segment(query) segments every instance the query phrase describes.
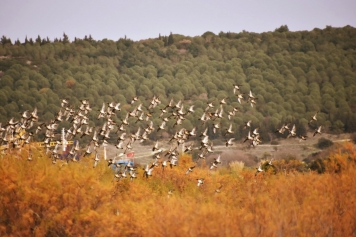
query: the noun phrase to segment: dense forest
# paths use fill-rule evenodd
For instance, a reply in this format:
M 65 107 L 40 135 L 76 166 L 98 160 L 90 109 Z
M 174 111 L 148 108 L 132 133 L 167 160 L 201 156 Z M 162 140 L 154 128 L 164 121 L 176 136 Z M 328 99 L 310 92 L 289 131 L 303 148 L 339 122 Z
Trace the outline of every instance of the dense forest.
M 103 103 L 120 102 L 122 110 L 116 114 L 118 120 L 134 108 L 130 103 L 134 96 L 147 107 L 153 96 L 158 96 L 164 105 L 172 99 L 176 102 L 182 100 L 186 107 L 194 105 L 195 113 L 188 115 L 182 124 L 189 130 L 196 126 L 208 102 L 217 102 L 227 97 L 226 112 L 237 108 L 238 112 L 229 122 L 227 118 L 221 119 L 221 127 L 228 127 L 231 121 L 236 132 L 234 136 L 238 139 L 243 138 L 242 128 L 245 122 L 250 120 L 260 128 L 262 139 L 267 140 L 272 139 L 268 134 L 285 123 L 295 123 L 299 131 L 312 126 L 323 125 L 323 132 L 335 133 L 356 132 L 356 29 L 350 26 L 335 28 L 328 26 L 324 29 L 291 32 L 285 24 L 274 31 L 259 34 L 245 31 L 238 33 L 222 32 L 217 35 L 211 32 L 207 32 L 200 36 L 191 37 L 175 34 L 135 42 L 125 37 L 116 41 L 105 39 L 96 41 L 90 36 L 70 42 L 67 35 L 52 41 L 47 38 L 26 39 L 25 43 L 2 36 L 0 47 L 0 122 L 5 123 L 11 118 L 20 118 L 23 111 L 37 108 L 41 121 L 51 121 L 60 109 L 61 98 L 69 98 L 71 105 L 79 105 L 81 99 L 88 99 L 94 111 L 99 111 Z M 240 90 L 246 97 L 250 89 L 258 99 L 256 106 L 252 107 L 246 102 L 240 104 L 233 92 L 234 85 L 240 85 Z M 309 118 L 319 110 L 318 124 L 308 125 Z M 89 115 L 91 123 L 100 123 L 95 112 Z M 174 134 L 174 126 L 168 126 L 167 133 Z M 161 123 L 157 117 L 153 122 L 157 126 Z M 133 131 L 137 125 L 133 123 L 128 126 Z M 221 131 L 210 136 L 217 137 L 225 131 Z M 153 132 L 150 137 L 154 139 L 157 134 Z

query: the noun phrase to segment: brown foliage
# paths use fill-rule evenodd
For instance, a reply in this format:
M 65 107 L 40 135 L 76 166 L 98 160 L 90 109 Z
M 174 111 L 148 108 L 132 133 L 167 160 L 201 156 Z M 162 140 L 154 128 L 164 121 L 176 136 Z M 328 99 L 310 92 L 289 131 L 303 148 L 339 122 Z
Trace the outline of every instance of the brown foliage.
M 46 93 L 49 89 L 50 88 L 43 88 L 39 90 L 39 93 L 43 94 L 41 93 Z
M 69 79 L 68 81 L 67 79 L 65 83 L 66 87 L 71 89 L 75 86 L 76 82 L 74 79 Z
M 129 236 L 354 236 L 356 232 L 356 152 L 352 144 L 348 143 L 337 147 L 330 154 L 325 164 L 328 172 L 319 175 L 314 172 L 279 172 L 275 175 L 267 172 L 262 172 L 255 176 L 255 170 L 244 169 L 235 175 L 236 171 L 222 166 L 213 172 L 206 168 L 196 167 L 192 173 L 185 175 L 186 169 L 194 164 L 189 156 L 180 157 L 179 165 L 173 169 L 156 167 L 153 172 L 153 176 L 147 179 L 142 177 L 142 169 L 134 182 L 126 179 L 114 182 L 112 169 L 102 160 L 94 170 L 91 158 L 66 165 L 60 162 L 55 165 L 40 151 L 33 151 L 33 161 L 27 162 L 25 151 L 20 155 L 14 153 L 0 157 L 0 236 Z M 299 165 L 293 159 L 281 164 L 275 164 L 287 168 Z M 204 178 L 204 185 L 197 187 L 197 178 Z M 214 191 L 222 185 L 220 193 Z M 172 195 L 167 194 L 170 189 L 174 190 Z

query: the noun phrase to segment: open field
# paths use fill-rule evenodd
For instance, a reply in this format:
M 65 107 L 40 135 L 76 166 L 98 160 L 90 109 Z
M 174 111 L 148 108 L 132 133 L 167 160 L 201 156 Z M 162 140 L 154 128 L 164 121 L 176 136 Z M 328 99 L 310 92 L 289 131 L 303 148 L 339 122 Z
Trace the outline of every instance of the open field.
M 254 148 L 247 148 L 248 144 L 243 144 L 242 141 L 238 141 L 231 147 L 226 147 L 222 141 L 217 141 L 223 144 L 214 146 L 214 153 L 208 156 L 208 162 L 218 155 L 215 154 L 220 153 L 223 159 L 223 165 L 227 167 L 230 161 L 242 161 L 248 166 L 256 166 L 260 159 L 274 157 L 274 159 L 282 159 L 288 157 L 292 157 L 302 161 L 310 155 L 321 150 L 313 146 L 318 143 L 318 139 L 322 137 L 330 140 L 336 143 L 342 143 L 350 139 L 350 134 L 344 134 L 336 135 L 328 134 L 324 134 L 312 137 L 313 133 L 308 133 L 309 139 L 299 142 L 299 138 L 279 139 L 278 141 L 279 145 L 272 145 L 269 143 L 263 143 Z M 151 163 L 153 158 L 152 146 L 144 146 L 138 143 L 135 143 L 135 162 L 142 164 Z M 108 157 L 112 157 L 121 152 L 114 147 L 109 145 L 107 151 Z M 163 148 L 168 150 L 173 143 L 164 142 L 162 141 L 161 143 Z

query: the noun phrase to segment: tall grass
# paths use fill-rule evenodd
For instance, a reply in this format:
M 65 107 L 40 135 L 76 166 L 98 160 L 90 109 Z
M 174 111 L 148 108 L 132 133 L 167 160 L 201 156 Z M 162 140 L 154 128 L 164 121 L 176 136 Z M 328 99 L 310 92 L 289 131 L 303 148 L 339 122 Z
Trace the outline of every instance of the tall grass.
M 54 166 L 42 151 L 33 151 L 33 161 L 29 162 L 25 152 L 21 155 L 14 153 L 0 157 L 0 236 L 171 236 L 356 236 L 356 153 L 351 143 L 335 148 L 326 161 L 327 172 L 320 174 L 312 172 L 297 172 L 290 168 L 284 172 L 279 172 L 275 175 L 267 172 L 262 172 L 255 176 L 255 170 L 243 168 L 243 164 L 235 163 L 230 164 L 230 168 L 221 168 L 216 171 L 210 171 L 207 167 L 203 168 L 196 167 L 192 173 L 185 175 L 186 169 L 193 164 L 191 157 L 186 155 L 180 158 L 179 166 L 163 170 L 159 167 L 154 168 L 153 177 L 143 178 L 143 170 L 139 170 L 138 178 L 132 182 L 127 179 L 113 181 L 114 174 L 105 161 L 101 161 L 94 170 L 91 157 L 76 163 L 66 164 L 59 162 Z M 197 187 L 197 178 L 205 178 L 204 185 Z M 222 185 L 221 193 L 214 191 Z M 169 190 L 174 190 L 172 195 L 167 194 Z

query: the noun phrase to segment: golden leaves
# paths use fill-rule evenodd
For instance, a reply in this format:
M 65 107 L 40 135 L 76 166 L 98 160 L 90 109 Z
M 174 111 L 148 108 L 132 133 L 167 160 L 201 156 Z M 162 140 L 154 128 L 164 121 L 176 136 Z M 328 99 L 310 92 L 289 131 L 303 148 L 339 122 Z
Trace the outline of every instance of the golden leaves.
M 243 164 L 236 163 L 226 168 L 220 168 L 212 173 L 208 169 L 197 166 L 194 171 L 186 175 L 186 169 L 194 164 L 189 156 L 180 157 L 180 164 L 172 169 L 168 168 L 163 171 L 160 167 L 156 167 L 153 176 L 147 179 L 140 176 L 133 181 L 126 179 L 113 182 L 113 172 L 103 163 L 98 165 L 97 169 L 90 169 L 91 165 L 84 160 L 77 163 L 71 163 L 61 170 L 56 166 L 49 164 L 47 158 L 38 158 L 29 164 L 24 156 L 23 160 L 16 160 L 11 157 L 5 157 L 0 160 L 0 179 L 1 183 L 0 196 L 0 236 L 15 235 L 27 236 L 31 235 L 110 236 L 120 235 L 149 236 L 262 236 L 290 235 L 301 236 L 309 235 L 320 236 L 334 235 L 339 236 L 352 236 L 356 222 L 356 154 L 352 145 L 346 144 L 332 150 L 325 163 L 328 172 L 320 175 L 313 172 L 301 172 L 295 171 L 305 167 L 300 161 L 274 161 L 278 174 L 263 172 L 255 177 L 255 169 L 243 168 Z M 196 179 L 204 177 L 204 185 L 197 187 Z M 169 190 L 175 190 L 169 195 Z

